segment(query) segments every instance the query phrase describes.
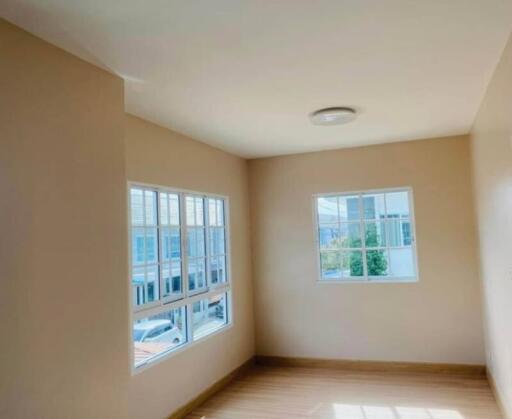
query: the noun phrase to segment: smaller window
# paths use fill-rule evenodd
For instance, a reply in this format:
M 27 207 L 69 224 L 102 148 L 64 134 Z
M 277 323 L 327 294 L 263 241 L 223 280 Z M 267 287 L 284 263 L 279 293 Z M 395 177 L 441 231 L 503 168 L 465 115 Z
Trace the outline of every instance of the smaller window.
M 387 281 L 391 280 L 410 281 L 417 281 L 416 249 L 414 235 L 414 226 L 412 202 L 412 191 L 408 189 L 389 190 L 315 196 L 315 204 L 320 272 L 320 281 Z

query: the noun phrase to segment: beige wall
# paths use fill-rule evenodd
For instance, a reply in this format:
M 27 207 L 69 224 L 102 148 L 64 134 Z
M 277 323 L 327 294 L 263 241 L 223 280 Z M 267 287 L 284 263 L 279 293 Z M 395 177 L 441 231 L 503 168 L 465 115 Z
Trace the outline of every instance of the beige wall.
M 480 294 L 476 257 L 476 239 L 471 189 L 468 137 L 456 137 L 254 160 L 250 162 L 250 179 L 255 295 L 257 354 L 325 358 L 483 364 L 484 356 Z M 407 284 L 318 284 L 312 205 L 312 194 L 384 188 L 412 185 L 414 192 L 420 282 Z
M 127 314 L 128 307 L 124 139 L 123 84 L 122 80 L 74 57 L 0 20 L 0 265 L 1 290 L 0 315 L 0 331 L 2 346 L 0 358 L 0 418 L 107 418 L 126 417 L 127 383 L 129 376 Z
M 0 330 L 2 346 L 0 358 L 0 417 L 12 419 L 30 418 L 69 419 L 163 418 L 254 354 L 247 181 L 247 165 L 245 161 L 124 114 L 122 79 L 82 61 L 0 20 L 0 222 L 2 226 L 0 237 Z M 127 250 L 126 179 L 229 195 L 231 206 L 233 288 L 235 317 L 232 328 L 132 377 L 130 356 L 129 291 Z
M 480 253 L 482 277 L 484 287 L 487 358 L 488 366 L 494 377 L 510 417 L 512 416 L 512 225 L 512 46 L 511 38 L 493 78 L 476 119 L 471 135 L 472 139 L 473 172 L 480 239 Z
M 249 232 L 248 177 L 247 162 L 243 160 L 132 116 L 126 116 L 126 164 L 127 176 L 130 181 L 141 182 L 229 196 L 230 206 L 231 256 L 234 324 L 232 328 L 180 353 L 172 358 L 133 377 L 132 384 L 134 399 L 131 404 L 131 413 L 134 418 L 147 417 L 148 406 L 156 413 L 153 417 L 162 417 L 194 397 L 200 392 L 251 357 L 254 353 L 254 335 Z

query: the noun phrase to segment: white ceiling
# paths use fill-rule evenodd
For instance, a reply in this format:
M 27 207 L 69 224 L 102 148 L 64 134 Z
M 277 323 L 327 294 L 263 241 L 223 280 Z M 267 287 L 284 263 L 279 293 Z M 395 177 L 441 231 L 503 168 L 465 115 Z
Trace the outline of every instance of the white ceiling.
M 126 80 L 126 111 L 246 158 L 468 133 L 488 83 L 512 28 L 512 1 L 506 0 L 114 0 L 0 0 L 0 15 L 44 39 L 121 76 Z M 346 126 L 322 127 L 310 125 L 307 114 L 318 108 L 338 105 L 355 106 L 361 113 L 357 121 Z

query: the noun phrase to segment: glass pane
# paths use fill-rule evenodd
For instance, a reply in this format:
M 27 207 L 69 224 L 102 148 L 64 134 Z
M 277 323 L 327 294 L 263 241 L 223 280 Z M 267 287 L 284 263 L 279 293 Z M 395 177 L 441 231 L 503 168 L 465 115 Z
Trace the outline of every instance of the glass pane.
M 173 260 L 171 263 L 171 292 L 174 293 L 181 294 L 182 290 L 182 283 L 181 279 L 182 275 L 181 268 L 181 260 Z
M 224 228 L 211 228 L 210 231 L 210 249 L 211 255 L 216 255 L 225 254 L 225 233 Z
M 385 222 L 365 222 L 365 243 L 366 247 L 386 247 L 386 241 Z
M 171 257 L 171 229 L 167 227 L 164 227 L 160 229 L 161 248 L 162 250 L 162 261 L 169 261 Z
M 364 194 L 363 197 L 364 219 L 368 219 L 377 220 L 384 219 L 386 214 L 385 209 L 385 198 L 383 193 L 381 194 Z
M 340 247 L 340 233 L 339 224 L 333 225 L 324 225 L 320 227 L 319 232 L 319 240 L 321 249 L 335 249 Z
M 228 320 L 227 311 L 227 294 L 223 294 L 198 301 L 192 304 L 193 320 L 192 318 L 193 339 L 196 340 L 208 335 L 226 325 Z
M 132 272 L 133 304 L 137 306 L 145 303 L 145 295 L 144 286 L 145 282 L 144 280 L 145 272 L 145 268 L 134 268 Z
M 360 223 L 342 223 L 340 226 L 340 243 L 342 248 L 361 248 L 362 243 L 361 236 L 361 228 Z
M 187 225 L 195 225 L 195 202 L 194 197 L 188 196 L 187 195 L 185 203 L 186 209 L 186 215 Z
M 222 199 L 218 199 L 216 200 L 217 210 L 217 225 L 220 226 L 224 226 L 224 200 Z
M 157 265 L 151 266 L 146 269 L 146 274 L 147 296 L 147 302 L 151 302 L 155 301 L 159 299 L 159 270 Z
M 196 261 L 193 259 L 188 261 L 188 287 L 189 291 L 193 291 L 197 288 L 196 273 Z
M 389 220 L 387 223 L 388 237 L 389 245 L 392 247 L 398 247 L 402 245 L 402 232 L 400 219 L 397 219 L 393 220 Z
M 186 343 L 186 310 L 184 306 L 158 315 L 139 320 L 134 321 L 133 328 L 134 362 L 136 367 L 156 356 L 176 348 L 185 343 Z
M 412 248 L 404 248 L 400 249 L 390 249 L 390 274 L 394 277 L 414 277 L 416 273 L 415 272 L 414 263 L 413 252 Z
M 188 255 L 191 257 L 200 257 L 205 256 L 205 236 L 204 238 L 205 233 L 204 228 L 187 228 L 188 240 Z
M 148 225 L 157 225 L 157 195 L 156 191 L 145 190 L 145 223 Z
M 206 275 L 205 260 L 203 259 L 200 259 L 196 260 L 196 281 L 197 290 L 206 286 Z
M 191 196 L 186 196 L 186 203 L 187 225 L 195 226 L 194 225 L 200 226 L 204 225 L 204 218 L 203 201 L 203 197 Z
M 169 228 L 161 228 L 160 232 L 162 244 L 162 260 L 167 261 L 171 259 L 180 258 L 181 256 L 181 243 L 180 232 L 179 228 Z
M 360 221 L 360 203 L 359 196 L 355 195 L 353 196 L 343 196 L 339 197 L 339 205 L 340 221 Z
M 386 193 L 386 205 L 388 218 L 401 217 L 409 217 L 409 205 L 408 192 L 404 191 L 398 192 Z
M 413 233 L 411 228 L 411 224 L 409 220 L 402 220 L 401 226 L 402 238 L 402 245 L 405 246 L 411 246 L 414 240 Z
M 390 247 L 396 247 L 411 246 L 414 238 L 411 227 L 410 220 L 404 219 L 396 219 L 387 221 L 388 231 L 388 239 Z
M 131 221 L 132 225 L 144 225 L 143 208 L 143 190 L 139 189 L 132 188 L 130 192 L 131 198 Z
M 341 274 L 343 278 L 355 278 L 364 276 L 364 272 L 362 255 L 362 251 L 349 251 L 341 253 Z
M 215 284 L 219 282 L 218 266 L 219 262 L 218 261 L 218 257 L 212 257 L 210 261 L 209 267 L 210 271 L 209 273 L 210 277 L 210 282 L 211 284 Z
M 389 265 L 388 258 L 386 250 L 370 250 L 366 252 L 368 272 L 368 276 L 388 276 L 389 270 Z
M 170 268 L 170 264 L 166 263 L 161 266 L 161 273 L 163 284 L 163 288 L 162 293 L 163 297 L 168 297 L 171 293 L 171 287 Z
M 329 196 L 331 197 L 317 197 L 317 205 L 318 219 L 319 223 L 337 223 L 339 219 L 338 214 L 338 206 L 337 197 Z
M 132 255 L 131 253 L 132 261 L 132 265 L 139 265 L 144 264 L 145 260 L 145 235 L 144 228 L 132 228 L 131 241 L 132 239 Z
M 174 258 L 180 258 L 181 256 L 181 240 L 180 229 L 178 228 L 172 228 L 171 231 L 170 241 L 171 257 Z
M 196 197 L 195 200 L 196 202 L 195 207 L 195 211 L 196 215 L 195 222 L 196 225 L 204 225 L 204 213 L 203 206 L 204 202 L 202 198 Z
M 169 194 L 169 206 L 170 224 L 175 226 L 179 226 L 180 222 L 179 198 L 179 195 L 175 194 Z
M 191 291 L 197 290 L 205 287 L 206 283 L 205 282 L 205 259 L 189 259 L 188 264 L 189 289 Z
M 226 258 L 225 256 L 221 256 L 217 258 L 218 267 L 219 282 L 226 282 L 227 278 L 226 265 Z
M 168 194 L 163 192 L 159 192 L 160 202 L 159 212 L 160 218 L 160 224 L 163 225 L 168 225 L 169 223 L 169 213 L 168 198 Z
M 146 234 L 145 238 L 146 238 L 145 242 L 146 246 L 145 251 L 146 249 L 146 263 L 149 264 L 153 263 L 157 263 L 158 255 L 157 228 L 146 228 L 145 232 Z
M 321 252 L 320 258 L 321 268 L 321 277 L 326 280 L 339 279 L 341 278 L 341 256 L 339 252 Z
M 226 282 L 226 260 L 225 256 L 218 256 L 212 258 L 210 262 L 210 280 L 212 284 L 214 284 Z
M 174 260 L 170 263 L 167 263 L 162 266 L 162 272 L 164 287 L 164 296 L 169 296 L 172 294 L 181 294 L 181 260 Z
M 209 225 L 212 226 L 217 226 L 217 200 L 213 199 L 214 198 L 209 198 L 208 201 L 208 211 Z

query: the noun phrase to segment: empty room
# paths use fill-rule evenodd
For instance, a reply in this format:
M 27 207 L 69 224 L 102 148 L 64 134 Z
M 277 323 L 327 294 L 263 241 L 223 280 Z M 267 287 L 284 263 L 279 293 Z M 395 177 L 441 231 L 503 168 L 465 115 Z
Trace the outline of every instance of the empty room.
M 0 417 L 4 419 L 283 419 L 512 419 L 512 0 L 188 0 L 0 0 L 0 267 L 1 294 Z

